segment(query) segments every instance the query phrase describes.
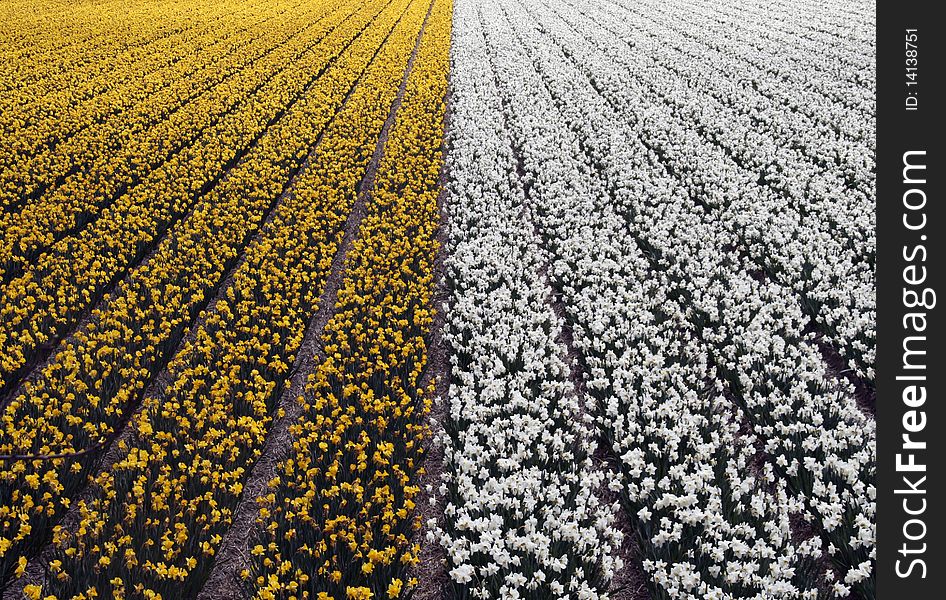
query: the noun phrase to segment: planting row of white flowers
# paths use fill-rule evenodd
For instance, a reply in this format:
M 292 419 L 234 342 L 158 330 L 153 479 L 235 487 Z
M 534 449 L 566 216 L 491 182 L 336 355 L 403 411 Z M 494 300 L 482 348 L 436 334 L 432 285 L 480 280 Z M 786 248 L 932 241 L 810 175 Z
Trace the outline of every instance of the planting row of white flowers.
M 802 93 L 822 104 L 826 99 L 848 108 L 862 118 L 874 116 L 872 87 L 875 78 L 871 56 L 865 56 L 865 48 L 872 45 L 872 41 L 851 39 L 847 32 L 835 31 L 818 34 L 817 18 L 801 13 L 790 16 L 770 12 L 767 7 L 755 10 L 735 7 L 735 2 L 726 8 L 700 0 L 678 0 L 668 5 L 657 5 L 652 0 L 636 5 L 625 0 L 609 0 L 643 15 L 667 18 L 668 25 L 693 38 L 703 38 L 705 43 L 733 56 L 750 66 L 778 76 L 781 86 L 772 91 L 791 91 L 791 95 Z M 866 26 L 864 17 L 850 17 L 847 30 L 855 23 Z M 776 23 L 782 23 L 791 31 L 778 31 Z M 806 34 L 813 35 L 816 39 L 807 39 Z
M 580 72 L 547 37 L 539 33 L 529 15 L 510 7 L 521 41 L 530 50 L 533 61 L 558 102 L 568 125 L 579 133 L 580 144 L 611 193 L 610 201 L 624 216 L 631 234 L 650 255 L 653 268 L 666 272 L 688 302 L 688 320 L 696 326 L 707 351 L 743 407 L 782 473 L 807 503 L 810 517 L 839 551 L 838 561 L 846 568 L 853 583 L 869 570 L 874 538 L 874 440 L 873 423 L 863 417 L 847 394 L 837 398 L 825 386 L 825 370 L 817 351 L 803 339 L 805 320 L 794 296 L 778 285 L 756 280 L 739 255 L 726 251 L 734 241 L 721 224 L 691 199 L 672 167 L 641 141 L 654 136 L 652 119 L 632 119 L 613 111 L 590 87 Z M 650 117 L 656 112 L 643 96 L 634 108 Z M 869 591 L 870 581 L 861 582 Z
M 453 297 L 445 328 L 445 339 L 451 350 L 451 384 L 444 432 L 445 460 L 440 493 L 446 508 L 441 523 L 432 523 L 430 538 L 445 549 L 452 598 L 604 599 L 612 574 L 622 564 L 615 554 L 623 535 L 612 525 L 616 508 L 600 503 L 598 491 L 606 475 L 592 464 L 594 447 L 590 417 L 586 420 L 569 378 L 564 346 L 556 342 L 562 325 L 549 304 L 548 285 L 541 275 L 544 259 L 523 211 L 524 189 L 515 174 L 516 163 L 503 122 L 500 100 L 484 56 L 484 43 L 474 6 L 469 2 L 456 2 L 452 47 L 453 108 L 448 167 L 451 173 L 450 234 L 446 275 Z
M 873 90 L 852 83 L 844 98 L 869 94 L 869 112 L 859 112 L 841 102 L 830 99 L 814 86 L 825 80 L 836 82 L 839 76 L 836 72 L 818 72 L 817 66 L 821 61 L 809 55 L 808 60 L 815 66 L 806 69 L 804 83 L 786 85 L 779 69 L 773 70 L 770 62 L 758 65 L 746 60 L 745 55 L 754 56 L 759 53 L 758 46 L 744 41 L 742 27 L 734 38 L 731 25 L 726 31 L 714 32 L 712 24 L 695 18 L 693 12 L 681 16 L 662 12 L 660 7 L 635 6 L 609 11 L 590 7 L 589 12 L 594 15 L 596 27 L 603 27 L 633 49 L 634 53 L 653 61 L 659 76 L 665 74 L 669 83 L 698 89 L 729 108 L 740 119 L 752 119 L 752 125 L 790 148 L 800 150 L 799 158 L 814 160 L 817 165 L 843 176 L 848 184 L 866 193 L 875 179 L 872 171 L 874 144 Z M 797 74 L 804 66 L 791 63 L 783 68 Z M 662 95 L 671 95 L 671 89 L 659 88 Z M 606 49 L 615 42 L 605 42 Z
M 798 512 L 818 531 L 841 574 L 834 591 L 843 597 L 852 586 L 867 597 L 873 597 L 874 527 L 874 424 L 858 410 L 848 386 L 830 380 L 821 357 L 804 332 L 807 322 L 794 287 L 759 275 L 757 260 L 770 258 L 747 244 L 735 224 L 741 210 L 770 221 L 790 208 L 803 215 L 786 200 L 769 200 L 751 184 L 701 132 L 633 78 L 616 79 L 621 68 L 642 79 L 648 76 L 647 65 L 595 51 L 586 38 L 540 0 L 502 1 L 481 6 L 488 55 L 506 102 L 506 117 L 522 154 L 532 213 L 552 257 L 552 279 L 560 290 L 598 412 L 598 424 L 622 462 L 624 481 L 612 482 L 633 509 L 655 591 L 673 597 L 796 596 L 815 593 L 811 563 L 822 541 L 792 544 L 788 516 Z M 810 244 L 823 244 L 814 217 L 792 231 L 767 233 Z M 625 85 L 626 103 L 610 101 L 618 86 L 594 86 L 611 78 Z M 486 71 L 478 52 L 466 57 Z M 805 251 L 819 254 L 825 246 L 814 245 Z
M 612 40 L 597 40 L 606 52 L 618 47 L 630 47 L 641 63 L 647 66 L 657 84 L 656 93 L 673 101 L 679 96 L 678 87 L 693 89 L 689 93 L 709 97 L 714 112 L 725 112 L 728 120 L 737 125 L 745 124 L 764 138 L 770 138 L 785 148 L 778 153 L 777 159 L 793 169 L 823 171 L 822 177 L 830 177 L 859 192 L 871 196 L 873 187 L 874 120 L 872 103 L 862 113 L 810 87 L 822 80 L 837 81 L 838 73 L 818 72 L 816 67 L 804 68 L 804 82 L 786 82 L 783 72 L 795 74 L 803 71 L 801 64 L 773 67 L 770 61 L 756 64 L 744 58 L 758 56 L 759 44 L 748 44 L 742 38 L 742 29 L 735 37 L 731 26 L 727 31 L 713 32 L 712 26 L 700 20 L 681 24 L 684 19 L 694 19 L 694 15 L 663 14 L 658 6 L 650 10 L 641 7 L 617 8 L 593 5 L 573 16 L 592 21 L 593 30 L 603 28 Z M 869 93 L 872 102 L 873 91 L 855 84 L 846 97 Z M 821 62 L 816 56 L 806 56 L 814 66 Z M 583 24 L 577 28 L 587 30 L 589 25 Z M 764 151 L 772 153 L 773 149 L 767 146 Z M 749 158 L 759 154 L 749 152 Z
M 653 591 L 659 597 L 753 597 L 767 592 L 771 597 L 815 596 L 817 592 L 808 588 L 811 564 L 819 552 L 819 541 L 792 545 L 789 514 L 800 509 L 770 466 L 759 469 L 760 479 L 752 474 L 754 435 L 740 433 L 739 410 L 726 401 L 713 381 L 715 372 L 673 298 L 667 295 L 674 287 L 648 264 L 582 157 L 576 136 L 572 133 L 495 5 L 486 5 L 482 11 L 490 44 L 489 54 L 508 102 L 507 111 L 530 183 L 532 213 L 554 258 L 553 279 L 558 283 L 588 375 L 586 382 L 601 429 L 615 454 L 621 457 L 621 476 L 611 482 L 612 489 L 621 492 L 643 546 Z
M 818 1 L 778 0 L 767 2 L 763 0 L 749 0 L 743 3 L 731 3 L 717 8 L 713 13 L 722 16 L 723 23 L 736 24 L 750 15 L 749 19 L 759 35 L 771 39 L 771 43 L 792 43 L 792 53 L 796 47 L 800 53 L 838 59 L 846 67 L 852 67 L 863 81 L 873 81 L 876 76 L 872 67 L 873 57 L 864 57 L 863 45 L 873 46 L 875 36 L 875 23 L 873 3 L 860 0 L 826 0 Z M 825 70 L 833 69 L 829 63 L 818 67 Z
M 710 16 L 731 30 L 735 26 L 742 26 L 748 29 L 746 38 L 754 40 L 760 38 L 768 45 L 791 45 L 783 51 L 796 57 L 800 54 L 834 59 L 843 63 L 846 73 L 857 73 L 859 82 L 875 81 L 872 57 L 863 57 L 863 45 L 874 45 L 875 23 L 873 7 L 860 0 L 811 1 L 787 0 L 747 0 L 743 2 L 711 5 L 702 0 L 680 0 L 673 5 Z M 826 63 L 812 66 L 820 70 L 832 70 L 833 64 Z
M 801 298 L 803 306 L 838 351 L 864 379 L 873 380 L 875 329 L 874 225 L 872 196 L 846 188 L 840 177 L 808 161 L 753 121 L 755 110 L 749 102 L 738 111 L 703 93 L 704 86 L 676 81 L 649 58 L 648 52 L 629 48 L 620 38 L 598 28 L 595 21 L 569 10 L 548 10 L 549 1 L 528 1 L 539 27 L 550 33 L 541 50 L 551 52 L 551 40 L 586 76 L 584 87 L 592 87 L 627 126 L 637 128 L 644 143 L 661 157 L 692 201 L 704 204 L 730 234 L 729 244 L 747 254 L 757 266 Z

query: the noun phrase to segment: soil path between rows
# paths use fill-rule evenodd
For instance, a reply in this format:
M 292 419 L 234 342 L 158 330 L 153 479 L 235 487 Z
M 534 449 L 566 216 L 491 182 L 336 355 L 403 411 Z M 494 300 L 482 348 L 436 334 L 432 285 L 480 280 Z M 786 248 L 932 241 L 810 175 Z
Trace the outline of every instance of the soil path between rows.
M 256 521 L 259 511 L 256 498 L 263 495 L 279 464 L 290 453 L 293 438 L 288 428 L 299 419 L 302 413 L 301 405 L 295 400 L 302 394 L 309 375 L 315 371 L 324 358 L 320 341 L 326 326 L 334 314 L 338 291 L 344 282 L 347 256 L 356 238 L 372 194 L 379 164 L 384 154 L 384 149 L 406 90 L 407 79 L 412 69 L 433 5 L 431 1 L 401 79 L 397 94 L 383 126 L 351 212 L 345 224 L 343 241 L 333 259 L 330 272 L 317 305 L 317 309 L 307 326 L 302 343 L 291 371 L 292 375 L 279 400 L 278 407 L 280 415 L 274 422 L 267 437 L 262 454 L 254 465 L 246 482 L 241 500 L 235 511 L 233 524 L 224 538 L 209 577 L 197 600 L 236 600 L 246 596 L 240 572 L 251 567 L 250 550 L 258 532 Z

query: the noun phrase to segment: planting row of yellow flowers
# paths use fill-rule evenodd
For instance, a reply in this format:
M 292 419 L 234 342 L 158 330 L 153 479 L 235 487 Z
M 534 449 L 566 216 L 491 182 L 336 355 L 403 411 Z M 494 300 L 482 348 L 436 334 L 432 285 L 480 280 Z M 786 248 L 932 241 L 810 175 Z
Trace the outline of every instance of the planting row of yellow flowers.
M 192 62 L 201 58 L 203 48 L 191 42 L 209 43 L 215 36 L 212 24 L 205 21 L 202 27 L 187 26 L 165 32 L 162 36 L 140 48 L 130 48 L 117 56 L 96 60 L 88 67 L 95 70 L 77 79 L 69 71 L 44 77 L 30 85 L 9 90 L 0 96 L 0 142 L 6 150 L 0 158 L 0 212 L 13 212 L 42 193 L 45 181 L 56 181 L 56 173 L 45 174 L 44 166 L 55 167 L 66 159 L 66 152 L 57 152 L 56 147 L 72 140 L 84 130 L 132 107 L 171 82 L 171 78 L 182 66 L 181 59 Z M 48 62 L 31 61 L 34 74 L 60 71 L 58 60 L 69 60 L 55 55 L 42 57 Z M 125 39 L 130 46 L 139 28 L 130 28 L 128 32 L 119 30 L 113 38 Z M 228 34 L 234 33 L 237 22 L 230 25 L 223 14 L 216 17 Z M 39 37 L 54 35 L 40 30 Z M 86 71 L 81 65 L 76 71 Z
M 20 173 L 23 164 L 50 145 L 69 138 L 82 127 L 113 112 L 133 106 L 162 84 L 168 84 L 179 60 L 192 58 L 204 49 L 217 30 L 225 36 L 233 32 L 242 18 L 254 18 L 254 7 L 241 7 L 233 0 L 218 3 L 192 4 L 189 18 L 168 2 L 148 7 L 130 7 L 135 20 L 126 24 L 107 9 L 106 30 L 91 40 L 86 40 L 76 47 L 58 48 L 25 56 L 23 51 L 8 50 L 3 58 L 17 62 L 15 85 L 0 97 L 0 142 L 6 150 L 3 159 L 21 167 L 15 171 L 4 173 L 0 190 L 0 207 L 17 202 L 16 189 L 7 177 Z M 58 40 L 67 47 L 77 32 L 67 27 L 60 31 L 61 22 L 41 24 L 32 34 L 38 40 Z M 97 21 L 98 13 L 82 2 L 75 10 Z M 40 9 L 46 14 L 68 12 L 61 8 L 57 11 L 44 2 Z M 103 24 L 85 21 L 84 26 L 94 31 Z M 18 18 L 13 21 L 14 28 L 21 26 Z
M 80 522 L 75 535 L 59 530 L 53 576 L 46 589 L 58 598 L 131 595 L 194 596 L 202 587 L 240 497 L 244 482 L 260 452 L 280 393 L 327 278 L 361 180 L 427 9 L 421 1 L 397 0 L 383 12 L 376 27 L 339 62 L 338 78 L 344 68 L 358 73 L 369 59 L 372 64 L 320 141 L 309 167 L 300 175 L 257 243 L 252 244 L 229 286 L 222 292 L 170 365 L 171 381 L 164 392 L 151 399 L 133 425 L 132 436 L 118 463 L 95 479 L 90 500 L 79 503 Z
M 247 32 L 245 25 L 233 26 L 227 37 L 174 64 L 172 69 L 143 78 L 142 98 L 133 98 L 135 105 L 99 123 L 92 123 L 62 142 L 48 148 L 5 172 L 14 178 L 14 195 L 30 199 L 21 210 L 0 216 L 0 280 L 7 281 L 60 238 L 95 219 L 104 208 L 172 155 L 191 144 L 206 130 L 239 105 L 253 89 L 252 71 L 272 73 L 293 60 L 301 51 L 298 43 L 291 42 L 325 10 L 318 11 L 296 10 L 273 16 Z M 108 110 L 122 104 L 114 96 L 134 95 L 121 88 L 115 93 L 103 94 L 83 104 L 82 108 L 100 106 Z M 173 83 L 161 88 L 168 77 Z
M 391 27 L 390 19 L 380 13 L 389 0 L 370 0 L 323 43 L 331 46 L 329 54 L 343 53 L 278 121 L 271 124 L 251 151 L 159 245 L 148 263 L 134 270 L 119 286 L 115 295 L 104 308 L 94 311 L 91 321 L 64 344 L 35 381 L 27 382 L 0 416 L 0 454 L 49 454 L 81 450 L 97 443 L 120 426 L 150 380 L 177 349 L 186 328 L 215 293 L 225 272 L 232 266 L 294 174 L 366 67 L 382 33 Z M 78 459 L 0 462 L 0 576 L 10 572 L 22 557 L 48 536 L 93 465 L 95 453 Z M 297 77 L 315 77 L 308 60 L 302 62 Z
M 0 377 L 7 388 L 38 354 L 41 347 L 53 344 L 71 330 L 84 312 L 94 305 L 112 283 L 118 279 L 153 246 L 158 238 L 172 226 L 170 238 L 185 225 L 178 222 L 204 193 L 208 192 L 241 157 L 262 156 L 254 144 L 305 93 L 308 86 L 338 57 L 379 10 L 343 4 L 315 27 L 292 41 L 287 55 L 260 61 L 245 76 L 226 83 L 218 92 L 245 99 L 239 108 L 218 121 L 208 133 L 163 164 L 102 212 L 98 220 L 78 234 L 61 240 L 18 277 L 0 290 Z M 332 5 L 327 0 L 318 3 Z
M 173 0 L 78 0 L 69 3 L 67 11 L 60 0 L 7 0 L 0 7 L 0 12 L 8 26 L 0 34 L 0 39 L 4 44 L 2 54 L 4 60 L 17 60 L 17 64 L 5 64 L 0 84 L 0 89 L 18 89 L 49 81 L 52 77 L 63 77 L 60 83 L 69 84 L 86 81 L 108 69 L 102 61 L 116 60 L 126 53 L 136 51 L 164 38 L 202 25 L 226 16 L 226 8 L 217 3 L 211 4 L 184 3 Z M 40 91 L 44 92 L 55 91 L 51 86 Z M 264 0 L 253 0 L 257 4 Z
M 251 551 L 254 566 L 243 574 L 258 599 L 381 599 L 408 597 L 416 583 L 410 568 L 418 562 L 419 548 L 413 537 L 420 524 L 414 509 L 429 428 L 425 423 L 433 392 L 433 381 L 425 386 L 423 375 L 427 359 L 427 343 L 434 316 L 433 285 L 439 216 L 437 203 L 452 6 L 451 0 L 435 0 L 375 182 L 358 235 L 346 260 L 346 274 L 333 315 L 322 336 L 325 357 L 309 381 L 302 399 L 303 415 L 292 425 L 293 451 L 279 466 L 266 494 L 258 499 L 261 538 Z
M 100 123 L 94 123 L 8 172 L 22 185 L 16 193 L 23 198 L 41 194 L 16 212 L 0 215 L 0 281 L 7 282 L 59 239 L 94 220 L 113 201 L 174 154 L 191 145 L 211 127 L 259 88 L 259 76 L 271 75 L 294 60 L 312 42 L 300 33 L 313 26 L 330 7 L 310 4 L 265 17 L 267 21 L 248 29 L 246 22 L 233 23 L 224 38 L 173 64 L 173 68 L 142 79 L 141 97 L 125 89 L 100 95 L 82 105 L 91 111 L 101 107 L 106 113 L 124 104 L 114 95 L 134 101 L 134 106 Z M 168 78 L 173 84 L 159 89 Z
M 119 1 L 115 0 L 96 1 L 80 0 L 69 5 L 70 10 L 65 10 L 59 0 L 9 0 L 0 5 L 0 14 L 7 25 L 0 34 L 0 54 L 5 62 L 0 73 L 0 90 L 13 90 L 37 87 L 37 96 L 56 91 L 53 82 L 68 84 L 82 83 L 103 72 L 107 67 L 102 61 L 115 60 L 125 53 L 223 16 L 223 12 L 214 6 L 188 6 L 166 0 L 151 2 L 144 0 Z

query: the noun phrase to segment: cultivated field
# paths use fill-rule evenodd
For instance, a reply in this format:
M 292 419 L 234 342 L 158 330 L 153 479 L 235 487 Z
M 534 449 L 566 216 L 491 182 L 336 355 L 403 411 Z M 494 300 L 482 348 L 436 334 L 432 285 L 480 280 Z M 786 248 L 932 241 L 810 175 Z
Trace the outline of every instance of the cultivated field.
M 455 295 L 445 331 L 454 356 L 445 441 L 445 516 L 435 538 L 444 546 L 454 580 L 505 598 L 515 576 L 532 597 L 601 597 L 621 568 L 613 558 L 621 540 L 616 522 L 622 521 L 655 598 L 873 596 L 874 518 L 874 225 L 872 24 L 851 5 L 819 8 L 797 1 L 762 9 L 696 2 L 456 1 L 453 29 L 451 126 L 448 132 L 451 203 L 447 279 Z M 602 483 L 618 498 L 617 506 L 600 501 Z
M 118 22 L 63 51 L 52 31 L 47 49 L 12 38 L 5 47 L 36 66 L 8 82 L 22 117 L 3 133 L 20 147 L 5 154 L 4 275 L 2 334 L 5 397 L 0 452 L 62 458 L 3 461 L 0 488 L 0 562 L 4 578 L 21 573 L 48 541 L 44 595 L 194 597 L 217 569 L 241 569 L 248 592 L 266 598 L 295 581 L 344 599 L 408 587 L 407 571 L 414 562 L 412 507 L 426 435 L 422 371 L 432 317 L 433 263 L 451 9 L 449 0 L 356 2 L 137 4 L 129 15 L 120 2 L 72 18 Z M 44 31 L 66 18 L 52 3 L 20 26 Z M 292 442 L 280 444 L 284 455 L 265 452 L 274 419 L 281 413 Z M 245 556 L 216 557 L 255 531 L 259 540 Z M 303 407 L 280 408 L 280 398 L 293 385 Z M 241 507 L 253 513 L 257 494 L 263 510 L 231 529 Z M 332 319 L 313 324 L 323 305 L 331 307 Z M 48 80 L 42 104 L 30 102 Z M 305 341 L 305 376 L 297 377 Z M 263 456 L 269 473 L 253 470 Z M 255 475 L 263 484 L 245 494 Z M 99 65 L 108 51 L 111 70 Z
M 4 598 L 569 599 L 875 598 L 875 344 L 874 6 L 850 1 L 713 2 L 697 0 L 0 0 L 0 190 L 0 587 Z

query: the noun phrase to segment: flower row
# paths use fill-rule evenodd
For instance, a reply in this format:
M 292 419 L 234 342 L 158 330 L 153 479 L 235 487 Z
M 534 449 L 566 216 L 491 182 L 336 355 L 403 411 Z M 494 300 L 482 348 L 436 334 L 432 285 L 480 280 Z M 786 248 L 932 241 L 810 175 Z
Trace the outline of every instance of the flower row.
M 761 594 L 814 597 L 821 583 L 815 560 L 825 548 L 841 571 L 833 590 L 843 597 L 852 586 L 868 597 L 873 596 L 874 526 L 874 425 L 859 410 L 845 385 L 833 380 L 804 330 L 807 320 L 793 291 L 757 275 L 754 263 L 735 250 L 733 234 L 703 201 L 719 183 L 697 165 L 663 149 L 691 139 L 683 128 L 671 130 L 679 137 L 664 136 L 661 126 L 669 120 L 659 96 L 640 94 L 632 104 L 611 103 L 594 85 L 611 71 L 611 59 L 583 50 L 583 35 L 568 36 L 559 22 L 535 3 L 495 3 L 483 9 L 501 83 L 523 158 L 523 176 L 533 195 L 537 224 L 554 259 L 552 273 L 572 322 L 589 389 L 599 408 L 599 425 L 622 462 L 625 480 L 613 483 L 634 511 L 637 533 L 653 553 L 645 562 L 655 593 L 672 597 L 740 597 Z M 792 514 L 808 520 L 821 537 L 793 545 Z M 693 158 L 713 165 L 714 155 L 695 145 Z M 694 172 L 703 177 L 703 189 L 689 188 Z
M 6 283 L 57 241 L 94 221 L 101 211 L 171 157 L 195 143 L 212 126 L 252 95 L 261 86 L 259 72 L 271 77 L 283 66 L 297 59 L 313 41 L 302 34 L 306 24 L 327 16 L 327 6 L 313 6 L 308 9 L 273 15 L 249 31 L 245 25 L 234 24 L 226 37 L 175 63 L 173 72 L 153 74 L 143 79 L 157 86 L 159 82 L 172 81 L 167 87 L 146 90 L 143 98 L 132 97 L 133 105 L 125 111 L 110 95 L 95 98 L 115 116 L 81 129 L 53 147 L 33 155 L 21 168 L 32 181 L 22 184 L 16 195 L 29 199 L 19 211 L 0 216 L 0 280 Z
M 714 370 L 697 350 L 693 334 L 673 312 L 676 302 L 659 273 L 654 273 L 611 206 L 609 198 L 576 150 L 579 144 L 524 52 L 508 51 L 499 74 L 509 100 L 509 116 L 522 149 L 525 175 L 532 182 L 533 210 L 545 246 L 552 252 L 552 273 L 573 329 L 597 423 L 612 453 L 620 458 L 621 473 L 608 484 L 621 497 L 640 540 L 655 597 L 735 597 L 767 591 L 785 596 L 805 589 L 787 568 L 811 557 L 815 550 L 791 546 L 788 513 L 748 470 L 754 453 L 752 436 L 740 435 L 738 419 L 726 409 L 720 391 L 712 385 Z M 523 44 L 499 17 L 488 24 L 495 47 L 514 48 Z M 557 181 L 569 181 L 570 187 L 565 194 Z
M 291 110 L 377 13 L 346 4 L 318 26 L 306 31 L 283 60 L 293 59 L 289 66 L 266 59 L 220 90 L 242 100 L 237 108 L 218 121 L 205 135 L 173 157 L 111 203 L 91 226 L 56 243 L 22 274 L 2 288 L 3 302 L 0 306 L 0 367 L 4 384 L 10 384 L 33 360 L 43 347 L 53 346 L 75 328 L 82 316 L 120 279 L 140 265 L 141 260 L 163 236 L 173 239 L 189 227 L 193 214 L 209 207 L 205 194 L 219 188 L 233 166 L 269 159 L 260 145 L 261 138 Z
M 438 200 L 451 1 L 413 2 L 409 11 L 426 20 L 372 186 L 365 193 L 365 213 L 345 261 L 345 276 L 338 293 L 334 311 L 320 338 L 325 353 L 300 398 L 301 414 L 290 427 L 293 443 L 289 456 L 280 462 L 265 494 L 258 498 L 260 537 L 251 552 L 253 566 L 244 573 L 248 585 L 259 599 L 324 598 L 409 598 L 417 581 L 410 572 L 420 559 L 414 536 L 419 524 L 416 505 L 429 431 L 425 421 L 430 408 L 434 382 L 426 378 L 429 336 L 433 322 L 434 260 L 438 250 Z M 386 93 L 375 104 L 387 108 L 392 98 Z
M 60 348 L 50 361 L 5 408 L 0 439 L 0 452 L 41 454 L 68 453 L 93 447 L 123 423 L 151 380 L 171 358 L 194 319 L 213 297 L 225 277 L 279 200 L 293 176 L 362 75 L 396 19 L 385 0 L 365 4 L 343 28 L 335 51 L 343 53 L 260 138 L 253 151 L 201 200 L 193 212 L 160 243 L 148 263 L 132 271 L 104 306 L 95 310 L 92 319 Z M 9 462 L 0 465 L 0 536 L 12 542 L 0 555 L 5 574 L 49 534 L 86 478 L 99 453 L 94 452 L 75 459 Z M 321 158 L 331 164 L 335 158 L 328 153 Z
M 19 67 L 7 93 L 1 98 L 0 139 L 6 151 L 0 159 L 4 167 L 0 188 L 0 205 L 7 211 L 14 210 L 39 190 L 39 182 L 47 177 L 42 168 L 67 158 L 56 146 L 148 100 L 149 96 L 173 86 L 177 79 L 223 51 L 223 45 L 237 41 L 245 18 L 262 18 L 276 13 L 266 6 L 241 7 L 231 2 L 192 7 L 191 23 L 167 4 L 150 9 L 142 6 L 129 7 L 131 22 L 126 22 L 106 9 L 107 19 L 104 33 L 94 11 L 77 10 L 73 18 L 86 28 L 85 36 L 61 23 L 45 23 L 35 28 L 31 37 L 39 41 L 56 40 L 63 46 L 50 52 L 34 52 L 30 55 L 10 57 Z M 45 15 L 68 12 L 42 5 L 39 10 Z M 71 47 L 68 41 L 82 40 Z
M 516 176 L 517 162 L 504 121 L 502 96 L 494 81 L 493 67 L 510 47 L 492 48 L 484 40 L 494 25 L 482 22 L 495 7 L 480 8 L 471 2 L 457 2 L 452 65 L 453 100 L 449 144 L 450 238 L 446 274 L 452 294 L 444 338 L 451 350 L 451 381 L 444 432 L 444 468 L 439 493 L 446 508 L 429 536 L 445 549 L 452 598 L 606 598 L 609 583 L 622 561 L 614 555 L 623 537 L 614 525 L 614 509 L 598 498 L 605 474 L 593 461 L 593 434 L 572 381 L 561 336 L 563 324 L 550 305 L 551 291 L 543 276 L 545 261 L 524 208 L 528 193 Z
M 707 93 L 707 80 L 714 79 L 716 89 L 732 89 L 730 73 L 742 73 L 738 67 L 713 77 L 690 67 L 679 67 L 689 78 L 652 63 L 650 56 L 661 52 L 652 42 L 638 41 L 633 51 L 625 47 L 627 35 L 603 34 L 591 19 L 537 17 L 544 27 L 549 27 L 557 44 L 565 48 L 603 100 L 631 126 L 640 128 L 645 144 L 665 162 L 691 198 L 711 210 L 730 232 L 731 244 L 745 253 L 762 269 L 798 295 L 808 313 L 837 350 L 862 377 L 872 382 L 875 351 L 874 251 L 873 195 L 847 188 L 833 158 L 829 169 L 807 160 L 790 140 L 784 139 L 761 124 L 757 102 L 736 100 L 741 93 L 731 90 L 725 103 Z M 778 121 L 780 128 L 795 113 L 782 109 L 788 116 Z M 864 152 L 873 165 L 873 152 Z M 872 182 L 862 184 L 872 190 Z M 780 112 L 772 110 L 774 120 Z
M 254 462 L 260 455 L 282 389 L 331 270 L 357 190 L 384 120 L 383 100 L 395 95 L 397 82 L 423 17 L 423 7 L 404 12 L 408 2 L 391 3 L 378 19 L 382 25 L 367 33 L 363 43 L 354 44 L 345 57 L 356 71 L 368 59 L 370 66 L 319 142 L 307 168 L 297 178 L 258 240 L 250 245 L 231 282 L 207 311 L 169 366 L 170 381 L 135 420 L 130 441 L 119 462 L 96 478 L 88 501 L 79 503 L 80 520 L 75 534 L 60 532 L 50 588 L 59 597 L 154 593 L 167 597 L 197 595 L 209 574 Z

